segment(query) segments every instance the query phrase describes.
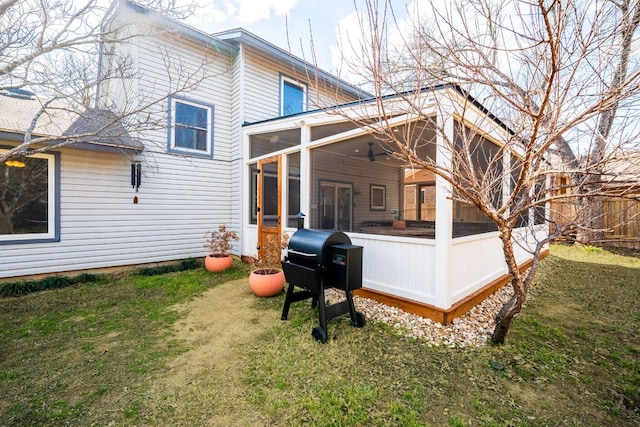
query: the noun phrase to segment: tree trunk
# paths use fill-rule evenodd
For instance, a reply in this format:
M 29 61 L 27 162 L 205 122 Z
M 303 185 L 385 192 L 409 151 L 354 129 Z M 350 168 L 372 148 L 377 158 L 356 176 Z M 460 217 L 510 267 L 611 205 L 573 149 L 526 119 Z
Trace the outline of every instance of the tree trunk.
M 518 297 L 515 293 L 504 305 L 496 317 L 496 325 L 491 338 L 492 343 L 496 344 L 500 344 L 504 343 L 507 334 L 510 328 L 513 318 L 521 309 L 522 303 L 518 304 Z
M 514 316 L 520 312 L 526 296 L 526 291 L 517 263 L 513 249 L 512 235 L 509 226 L 498 224 L 500 231 L 500 236 L 503 246 L 503 252 L 508 268 L 509 275 L 511 279 L 511 285 L 514 291 L 514 295 L 506 302 L 496 317 L 496 325 L 491 338 L 492 344 L 503 344 L 512 322 Z
M 604 234 L 602 218 L 602 201 L 600 197 L 580 197 L 578 203 L 577 220 L 579 227 L 576 237 L 576 242 L 583 244 L 589 244 L 595 242 L 604 240 Z
M 11 234 L 12 234 L 13 230 L 12 221 L 12 217 L 11 213 L 7 213 L 9 214 L 4 214 L 0 215 L 0 234 L 4 235 Z

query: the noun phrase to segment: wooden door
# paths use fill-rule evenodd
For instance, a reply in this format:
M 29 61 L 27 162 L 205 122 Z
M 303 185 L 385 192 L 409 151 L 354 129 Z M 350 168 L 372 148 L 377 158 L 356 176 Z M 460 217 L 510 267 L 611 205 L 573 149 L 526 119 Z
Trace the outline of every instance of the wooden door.
M 257 214 L 258 222 L 258 257 L 262 260 L 267 260 L 272 263 L 278 263 L 280 259 L 281 221 L 281 197 L 282 179 L 281 156 L 275 156 L 258 161 L 258 210 Z

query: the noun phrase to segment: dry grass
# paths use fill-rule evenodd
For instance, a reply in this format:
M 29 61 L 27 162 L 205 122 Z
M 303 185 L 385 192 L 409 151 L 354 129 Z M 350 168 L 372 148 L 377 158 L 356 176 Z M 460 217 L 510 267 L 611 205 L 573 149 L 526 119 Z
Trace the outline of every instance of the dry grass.
M 246 269 L 221 277 L 198 271 L 143 278 L 125 278 L 1 300 L 0 323 L 0 425 L 270 425 L 537 426 L 550 425 L 637 426 L 640 422 L 640 258 L 619 256 L 598 249 L 555 246 L 543 265 L 524 311 L 516 320 L 505 345 L 462 350 L 435 347 L 400 337 L 383 324 L 369 324 L 361 329 L 351 327 L 346 317 L 329 322 L 330 341 L 324 346 L 313 341 L 310 333 L 318 317 L 307 302 L 293 303 L 287 323 L 279 321 L 283 296 L 258 300 L 251 295 L 244 281 L 232 282 L 234 275 L 246 275 Z

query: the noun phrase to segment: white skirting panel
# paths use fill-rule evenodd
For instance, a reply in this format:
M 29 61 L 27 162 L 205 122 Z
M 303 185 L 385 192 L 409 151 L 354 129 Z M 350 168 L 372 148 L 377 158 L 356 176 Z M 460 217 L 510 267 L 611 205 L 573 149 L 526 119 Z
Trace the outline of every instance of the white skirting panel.
M 449 259 L 449 290 L 450 300 L 452 305 L 506 273 L 506 266 L 498 233 L 497 232 L 454 239 L 451 248 L 451 253 Z
M 434 304 L 434 292 L 435 288 L 434 279 L 435 241 L 418 238 L 407 238 L 371 235 L 358 233 L 347 233 L 355 245 L 363 246 L 363 286 L 369 289 L 382 292 L 428 304 Z
M 453 240 L 451 255 L 449 259 L 449 277 L 451 302 L 454 304 L 508 272 L 503 252 L 502 245 L 497 232 L 479 235 L 469 236 Z M 515 244 L 514 249 L 517 263 L 521 265 L 532 258 L 531 252 L 535 245 L 535 239 L 530 233 L 530 229 L 524 229 L 514 230 L 513 236 Z M 536 231 L 540 238 L 545 238 L 544 228 Z

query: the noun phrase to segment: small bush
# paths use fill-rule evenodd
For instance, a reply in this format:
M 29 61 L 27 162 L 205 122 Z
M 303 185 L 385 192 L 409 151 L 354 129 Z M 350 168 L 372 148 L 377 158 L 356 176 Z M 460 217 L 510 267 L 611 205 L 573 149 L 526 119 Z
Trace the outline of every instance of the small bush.
M 190 259 L 183 260 L 176 264 L 171 264 L 152 267 L 147 267 L 138 269 L 134 274 L 140 276 L 153 276 L 155 275 L 191 270 L 203 267 L 202 266 L 202 261 L 194 258 L 188 258 Z
M 47 277 L 40 280 L 25 280 L 17 282 L 8 282 L 0 284 L 0 297 L 22 296 L 27 294 L 44 290 L 61 288 L 81 284 L 98 282 L 104 279 L 105 275 L 92 274 L 88 273 L 82 273 L 73 277 L 59 276 L 59 275 Z M 151 276 L 174 272 L 178 272 L 196 269 L 202 267 L 202 261 L 194 258 L 190 258 L 174 264 L 165 265 L 154 267 L 149 267 L 141 268 L 135 271 L 133 275 L 146 276 Z

